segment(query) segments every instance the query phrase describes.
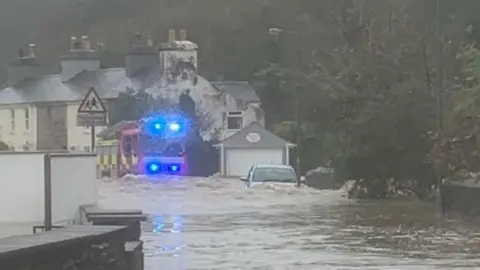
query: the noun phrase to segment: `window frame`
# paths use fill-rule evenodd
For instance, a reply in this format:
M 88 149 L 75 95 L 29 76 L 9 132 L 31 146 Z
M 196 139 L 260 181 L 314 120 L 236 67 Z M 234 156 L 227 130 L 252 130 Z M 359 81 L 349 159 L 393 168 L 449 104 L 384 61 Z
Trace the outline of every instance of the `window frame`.
M 28 131 L 30 130 L 30 108 L 28 107 L 27 106 L 24 110 L 25 122 L 25 130 Z
M 11 133 L 14 133 L 16 129 L 16 120 L 15 122 L 16 115 L 15 110 L 16 109 L 12 108 L 10 110 L 10 129 Z
M 226 129 L 230 131 L 237 131 L 242 129 L 243 128 L 244 116 L 244 112 L 242 111 L 228 111 L 226 117 Z M 229 123 L 229 119 L 231 118 L 240 119 L 240 121 L 239 128 L 230 128 Z

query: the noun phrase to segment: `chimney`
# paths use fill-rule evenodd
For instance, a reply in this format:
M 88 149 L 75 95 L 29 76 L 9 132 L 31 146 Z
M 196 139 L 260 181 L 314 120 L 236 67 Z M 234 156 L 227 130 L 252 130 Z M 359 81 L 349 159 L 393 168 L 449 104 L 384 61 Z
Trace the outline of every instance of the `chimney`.
M 172 60 L 172 55 L 176 60 L 173 62 L 177 62 L 179 61 L 192 64 L 195 69 L 198 70 L 198 45 L 195 43 L 187 40 L 187 31 L 183 29 L 179 31 L 179 37 L 178 41 L 183 41 L 181 42 L 176 42 L 176 33 L 174 29 L 170 29 L 168 32 L 168 42 L 166 42 L 159 44 L 159 53 L 160 69 L 162 73 L 164 73 L 171 69 L 173 63 Z
M 89 36 L 82 36 L 82 45 L 83 45 L 82 47 L 84 51 L 91 51 L 91 43 L 88 37 Z
M 15 62 L 11 63 L 8 67 L 7 73 L 8 71 L 7 84 L 10 85 L 15 85 L 28 78 L 35 79 L 39 78 L 42 74 L 42 70 L 36 58 L 35 51 L 35 44 L 30 44 L 28 49 L 28 53 L 26 55 L 23 48 L 19 48 L 18 53 L 18 57 Z
M 179 32 L 179 40 L 182 41 L 186 41 L 187 39 L 187 31 L 185 29 L 181 29 Z
M 133 38 L 130 50 L 125 56 L 125 65 L 126 75 L 129 77 L 134 77 L 142 68 L 154 66 L 158 66 L 159 62 L 159 58 L 157 53 L 153 47 L 153 40 L 150 38 L 146 38 L 139 33 L 136 33 Z
M 81 41 L 78 41 L 76 37 L 71 37 L 70 40 L 70 51 L 77 51 L 82 50 L 82 46 L 83 48 Z
M 171 43 L 175 42 L 176 40 L 176 30 L 174 29 L 169 29 L 168 36 L 168 42 Z
M 34 59 L 35 57 L 36 59 L 35 50 L 35 44 L 30 44 L 29 47 L 29 57 Z
M 80 40 L 75 37 L 70 37 L 70 51 L 66 55 L 62 56 L 61 61 L 61 78 L 62 82 L 66 82 L 81 73 L 85 71 L 95 71 L 100 69 L 100 61 L 98 57 L 97 52 L 91 48 L 91 43 L 88 36 L 82 36 Z

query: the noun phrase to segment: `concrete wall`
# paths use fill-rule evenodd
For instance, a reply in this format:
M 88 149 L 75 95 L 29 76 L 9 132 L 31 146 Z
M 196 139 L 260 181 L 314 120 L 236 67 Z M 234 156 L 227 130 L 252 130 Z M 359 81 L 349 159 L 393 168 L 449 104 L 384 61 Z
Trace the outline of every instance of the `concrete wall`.
M 0 223 L 32 223 L 43 224 L 45 217 L 45 178 L 46 166 L 44 160 L 45 152 L 0 152 L 0 170 L 2 174 L 2 181 L 0 181 Z M 96 159 L 95 155 L 66 153 L 52 154 L 51 166 L 46 169 L 51 171 L 52 197 L 52 219 L 54 223 L 67 220 L 72 220 L 78 218 L 78 209 L 80 205 L 93 204 L 97 202 Z
M 143 270 L 143 262 L 142 249 L 141 245 L 134 249 L 127 250 L 126 246 L 131 246 L 132 242 L 127 242 L 128 235 L 128 231 L 125 227 L 99 226 L 86 226 L 84 227 L 69 227 L 27 236 L 18 236 L 4 239 L 0 239 L 0 269 L 5 270 L 16 270 L 20 269 L 29 270 L 53 270 L 76 269 L 99 269 L 114 270 L 118 269 Z
M 0 153 L 0 169 L 2 176 L 2 181 L 0 181 L 0 223 L 17 223 L 43 222 L 44 216 L 44 179 L 44 154 L 38 153 L 22 153 L 16 154 Z
M 96 204 L 98 197 L 98 185 L 96 167 L 96 156 L 79 154 L 75 155 L 69 154 L 51 154 L 51 175 L 52 197 L 52 220 L 54 224 L 61 224 L 80 216 L 79 209 L 80 205 Z

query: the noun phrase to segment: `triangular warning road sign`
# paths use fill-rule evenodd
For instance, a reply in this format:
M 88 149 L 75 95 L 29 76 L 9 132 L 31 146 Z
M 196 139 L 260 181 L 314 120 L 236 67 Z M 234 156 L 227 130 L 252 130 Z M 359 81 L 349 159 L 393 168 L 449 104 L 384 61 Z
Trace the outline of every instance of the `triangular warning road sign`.
M 87 93 L 85 97 L 81 103 L 78 109 L 78 113 L 106 113 L 107 111 L 105 106 L 101 100 L 95 88 L 91 87 Z

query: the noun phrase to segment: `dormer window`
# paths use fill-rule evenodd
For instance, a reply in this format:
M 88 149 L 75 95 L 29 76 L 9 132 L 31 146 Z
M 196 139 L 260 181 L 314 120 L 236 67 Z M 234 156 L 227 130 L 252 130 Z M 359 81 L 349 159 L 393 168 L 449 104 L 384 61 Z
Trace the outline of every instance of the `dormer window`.
M 241 130 L 243 127 L 243 112 L 241 111 L 232 111 L 227 113 L 227 129 L 230 130 Z

